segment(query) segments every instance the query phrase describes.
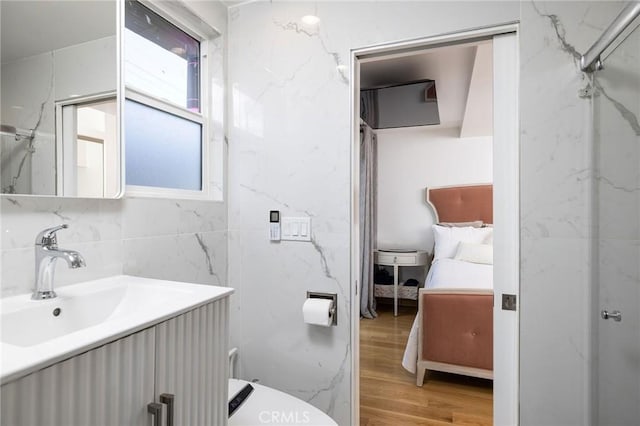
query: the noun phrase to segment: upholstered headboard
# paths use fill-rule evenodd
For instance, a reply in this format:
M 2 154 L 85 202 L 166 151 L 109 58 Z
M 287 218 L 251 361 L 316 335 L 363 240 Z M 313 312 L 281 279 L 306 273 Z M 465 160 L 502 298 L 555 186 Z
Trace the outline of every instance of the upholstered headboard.
M 493 224 L 493 188 L 492 184 L 480 184 L 478 185 L 468 185 L 426 188 L 425 193 L 425 200 L 434 210 L 436 218 L 436 222 L 466 222 L 480 220 L 488 224 Z

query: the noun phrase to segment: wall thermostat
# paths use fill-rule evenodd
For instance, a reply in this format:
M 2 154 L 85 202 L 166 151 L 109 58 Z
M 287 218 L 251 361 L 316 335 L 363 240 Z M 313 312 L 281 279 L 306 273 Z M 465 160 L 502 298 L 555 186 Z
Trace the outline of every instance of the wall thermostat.
M 281 231 L 280 216 L 280 212 L 276 210 L 271 210 L 269 217 L 270 226 L 269 233 L 269 239 L 272 241 L 281 241 Z

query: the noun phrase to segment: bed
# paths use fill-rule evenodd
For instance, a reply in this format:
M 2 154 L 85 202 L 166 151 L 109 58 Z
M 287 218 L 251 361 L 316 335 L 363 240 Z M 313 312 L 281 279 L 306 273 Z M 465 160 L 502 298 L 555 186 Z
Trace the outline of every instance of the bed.
M 492 184 L 433 188 L 426 188 L 426 201 L 434 209 L 437 225 L 433 226 L 435 245 L 434 258 L 423 288 L 418 291 L 418 313 L 410 333 L 402 364 L 408 370 L 416 373 L 416 384 L 422 386 L 426 371 L 433 370 L 484 378 L 493 379 L 493 268 L 492 264 L 493 206 Z

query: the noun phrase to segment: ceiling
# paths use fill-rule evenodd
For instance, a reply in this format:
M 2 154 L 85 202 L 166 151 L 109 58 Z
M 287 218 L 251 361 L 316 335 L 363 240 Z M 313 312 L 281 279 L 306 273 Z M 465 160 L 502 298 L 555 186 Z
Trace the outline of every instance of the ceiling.
M 492 105 L 491 90 L 487 92 L 486 87 L 473 87 L 477 85 L 486 85 L 486 78 L 476 78 L 472 87 L 472 76 L 480 71 L 481 77 L 486 77 L 487 71 L 491 74 L 491 55 L 476 55 L 479 45 L 485 51 L 491 48 L 491 41 L 478 42 L 435 48 L 412 53 L 393 56 L 387 59 L 367 59 L 361 63 L 361 87 L 365 88 L 398 84 L 427 79 L 435 80 L 437 93 L 439 114 L 442 127 L 463 127 L 466 114 L 469 118 L 476 113 L 484 112 L 478 109 L 490 110 Z M 472 131 L 467 135 L 476 135 L 477 132 Z
M 255 2 L 257 0 L 221 0 L 219 1 L 227 7 L 231 7 L 238 6 L 243 4 Z
M 0 47 L 1 59 L 2 63 L 31 56 L 116 34 L 116 1 L 11 1 L 1 0 L 0 4 L 1 12 L 0 33 L 1 43 Z

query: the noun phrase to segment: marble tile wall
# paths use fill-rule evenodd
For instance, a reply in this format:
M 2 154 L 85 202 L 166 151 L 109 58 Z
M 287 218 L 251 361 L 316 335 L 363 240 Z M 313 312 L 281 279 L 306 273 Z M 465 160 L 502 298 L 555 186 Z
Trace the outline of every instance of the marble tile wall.
M 349 260 L 350 152 L 349 71 L 350 49 L 398 40 L 422 37 L 459 30 L 516 21 L 519 15 L 519 5 L 515 3 L 467 2 L 251 2 L 229 9 L 229 85 L 230 95 L 229 142 L 229 280 L 240 296 L 241 337 L 240 352 L 241 375 L 298 396 L 328 413 L 342 425 L 351 424 L 350 390 L 351 376 Z M 339 299 L 338 327 L 324 329 L 303 324 L 301 310 L 307 290 L 337 292 Z M 311 216 L 313 241 L 272 243 L 267 240 L 268 211 L 278 209 L 285 216 Z M 299 19 L 308 13 L 320 16 L 318 27 L 304 26 Z
M 621 212 L 637 216 L 637 203 L 618 204 L 606 193 L 602 207 L 596 189 L 610 177 L 597 174 L 597 155 L 593 139 L 593 106 L 591 97 L 579 95 L 582 89 L 590 87 L 590 79 L 580 72 L 579 59 L 620 11 L 624 3 L 616 2 L 549 2 L 521 2 L 520 60 L 521 64 L 521 265 L 520 407 L 522 424 L 560 424 L 567 425 L 602 424 L 597 417 L 597 362 L 596 352 L 599 306 L 597 290 L 599 285 L 597 243 L 599 225 L 609 228 L 614 225 L 598 212 L 617 204 Z M 620 121 L 631 129 L 615 106 L 618 101 L 627 103 L 630 99 L 618 98 L 619 92 L 613 97 L 596 100 L 616 112 L 608 117 L 617 126 Z M 637 153 L 630 159 L 636 163 L 635 175 L 625 183 L 616 179 L 616 185 L 637 185 Z M 625 258 L 621 262 L 629 261 L 628 253 Z
M 32 130 L 36 133 L 33 142 L 26 138 L 16 141 L 14 137 L 2 134 L 0 149 L 0 183 L 3 193 L 50 195 L 56 193 L 55 105 L 57 101 L 68 99 L 74 96 L 116 91 L 116 36 L 106 37 L 24 58 L 13 60 L 2 64 L 2 96 L 0 103 L 2 123 L 16 127 L 22 134 L 29 135 Z M 90 80 L 84 75 L 91 75 Z
M 598 399 L 596 418 L 598 424 L 633 424 L 640 416 L 640 358 L 638 352 L 640 345 L 640 334 L 637 327 L 640 322 L 640 81 L 640 30 L 636 29 L 613 53 L 604 60 L 604 69 L 596 74 L 594 106 L 595 132 L 594 136 L 595 190 L 593 202 L 598 226 L 594 240 L 594 262 L 597 266 L 594 272 L 597 278 L 597 309 L 618 310 L 622 312 L 622 322 L 598 320 L 598 338 L 596 343 L 598 363 L 596 395 Z
M 69 270 L 63 262 L 57 263 L 55 283 L 58 287 L 82 281 L 120 274 L 125 274 L 214 285 L 226 285 L 227 245 L 226 204 L 221 202 L 131 198 L 115 200 L 60 199 L 41 197 L 15 197 L 3 196 L 1 200 L 2 230 L 2 265 L 0 288 L 3 297 L 31 291 L 35 278 L 33 246 L 36 234 L 42 229 L 62 223 L 69 224 L 69 228 L 58 232 L 59 247 L 80 251 L 88 265 L 84 268 Z
M 122 228 L 120 200 L 99 200 L 65 199 L 19 196 L 15 197 L 3 196 L 0 200 L 0 205 L 2 220 L 1 252 L 2 258 L 2 268 L 0 280 L 0 289 L 3 297 L 29 292 L 35 283 L 34 246 L 36 234 L 43 229 L 63 223 L 70 224 L 70 229 L 59 231 L 59 247 L 77 250 L 86 258 L 87 268 L 70 270 L 62 262 L 58 262 L 55 281 L 58 286 L 122 273 Z

